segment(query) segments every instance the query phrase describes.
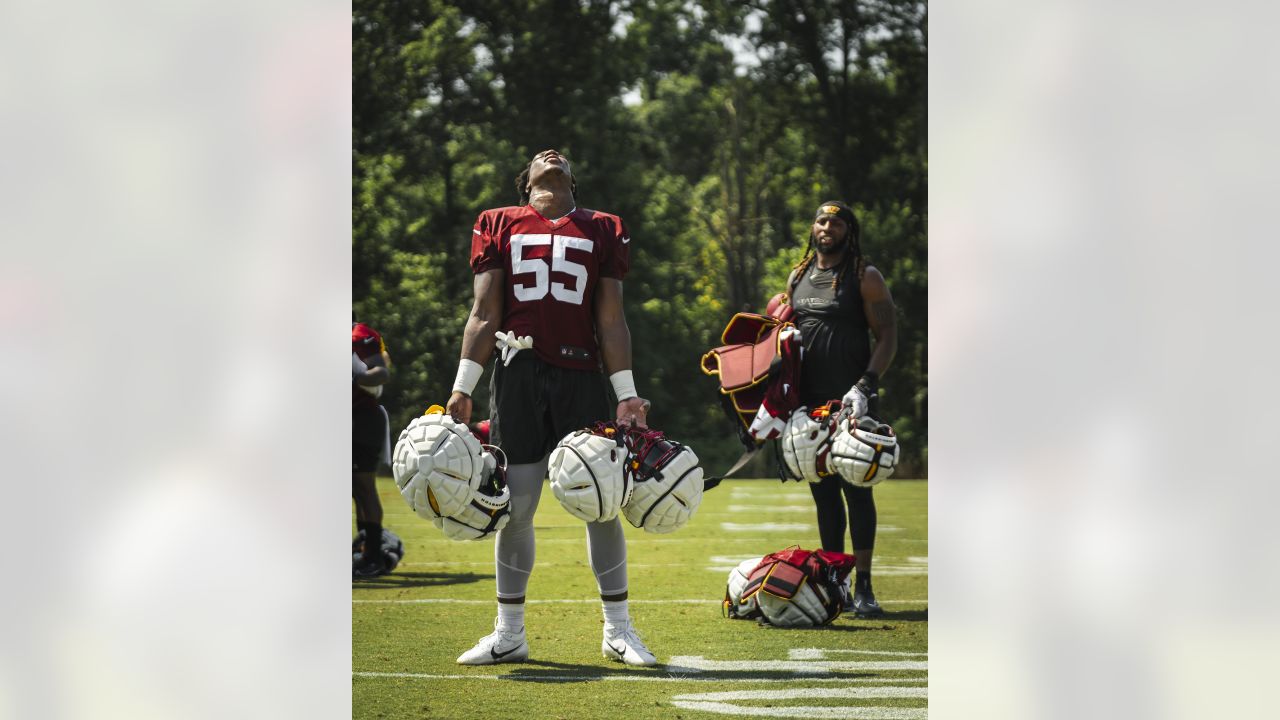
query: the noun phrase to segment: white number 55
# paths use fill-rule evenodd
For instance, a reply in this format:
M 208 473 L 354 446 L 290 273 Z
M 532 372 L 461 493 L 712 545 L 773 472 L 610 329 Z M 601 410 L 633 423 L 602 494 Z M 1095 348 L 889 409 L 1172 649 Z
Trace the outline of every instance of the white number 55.
M 594 243 L 589 239 L 546 234 L 517 234 L 510 237 L 510 247 L 513 275 L 533 273 L 532 285 L 520 283 L 514 284 L 514 293 L 517 300 L 523 302 L 540 300 L 549 293 L 560 302 L 582 305 L 588 275 L 586 267 L 566 258 L 566 248 L 593 251 Z M 543 258 L 523 258 L 525 247 L 552 245 L 550 269 L 575 277 L 575 287 L 571 289 L 561 282 L 549 282 L 548 262 Z

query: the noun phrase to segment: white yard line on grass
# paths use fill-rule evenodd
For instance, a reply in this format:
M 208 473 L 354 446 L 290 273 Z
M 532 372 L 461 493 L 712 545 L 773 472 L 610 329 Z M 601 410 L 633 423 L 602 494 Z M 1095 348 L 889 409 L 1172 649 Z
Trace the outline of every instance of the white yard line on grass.
M 460 604 L 469 605 L 494 604 L 494 599 L 418 598 L 420 599 L 352 599 L 352 604 Z M 674 604 L 703 604 L 720 605 L 722 601 L 713 599 L 662 599 L 658 600 L 630 599 L 629 604 Z M 599 603 L 598 598 L 586 598 L 582 599 L 527 599 L 526 604 L 578 604 Z M 911 600 L 879 600 L 880 604 L 900 604 L 904 605 L 927 604 L 927 599 Z
M 779 660 L 714 660 L 699 656 L 672 656 L 667 664 L 669 670 L 676 672 L 727 671 L 767 671 L 774 672 L 787 671 L 797 673 L 828 673 L 839 670 L 852 671 L 928 671 L 928 661 L 832 661 L 828 660 L 814 661 Z
M 690 676 L 634 674 L 600 675 L 562 675 L 556 676 L 524 675 L 394 673 L 380 672 L 352 671 L 353 677 L 396 679 L 528 681 L 534 679 L 541 681 L 571 681 L 575 680 L 643 682 L 748 683 L 752 684 L 803 683 L 853 683 L 864 684 L 876 683 L 882 685 L 886 683 L 927 683 L 927 678 L 827 678 L 811 677 L 777 678 L 745 678 L 723 677 L 707 674 L 701 674 Z
M 446 561 L 424 562 L 402 562 L 396 567 L 435 567 L 468 566 L 485 567 L 492 568 L 495 563 L 491 560 L 485 561 Z M 628 567 L 633 568 L 668 567 L 687 567 L 689 563 L 663 563 L 659 564 L 639 563 L 628 563 Z M 538 567 L 574 567 L 585 566 L 585 563 L 578 563 L 572 562 L 566 563 L 544 562 L 539 561 Z
M 731 501 L 741 501 L 760 500 L 766 498 L 770 500 L 795 502 L 802 501 L 814 502 L 812 496 L 808 494 L 794 493 L 788 493 L 780 494 L 770 491 L 754 492 L 735 489 L 731 494 Z
M 793 648 L 788 651 L 788 659 L 793 660 L 822 660 L 829 654 L 849 654 L 910 657 L 927 657 L 928 653 L 922 652 L 906 652 L 871 650 L 837 649 L 813 648 Z
M 925 698 L 929 695 L 927 687 L 903 687 L 884 686 L 880 687 L 822 688 L 775 689 L 759 690 L 744 690 L 678 695 L 673 700 L 740 700 L 763 699 L 775 700 L 813 698 L 858 698 L 862 699 L 909 698 Z
M 770 523 L 746 524 L 722 522 L 719 527 L 726 532 L 748 532 L 752 533 L 771 532 L 803 532 L 815 529 L 815 525 L 808 523 Z
M 777 706 L 751 707 L 722 702 L 708 701 L 673 700 L 672 704 L 676 707 L 737 717 L 752 716 L 761 716 L 773 718 L 796 718 L 806 720 L 928 720 L 928 708 L 895 708 L 879 706 Z

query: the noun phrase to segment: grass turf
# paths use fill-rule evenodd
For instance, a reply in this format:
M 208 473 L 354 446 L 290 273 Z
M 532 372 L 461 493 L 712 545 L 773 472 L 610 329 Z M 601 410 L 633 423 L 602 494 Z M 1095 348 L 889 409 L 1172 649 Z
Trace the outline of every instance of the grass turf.
M 729 569 L 741 560 L 797 544 L 810 549 L 818 545 L 812 500 L 805 485 L 764 480 L 731 480 L 708 492 L 688 526 L 667 536 L 644 533 L 623 521 L 628 539 L 631 614 L 646 644 L 658 656 L 659 666 L 633 669 L 600 656 L 602 616 L 587 556 L 584 525 L 562 509 L 546 486 L 535 519 L 538 561 L 530 581 L 526 621 L 531 661 L 483 667 L 458 666 L 454 659 L 491 630 L 495 614 L 492 539 L 456 543 L 410 511 L 389 479 L 378 479 L 385 514 L 384 523 L 402 537 L 407 554 L 394 574 L 352 585 L 352 718 L 583 719 L 709 718 L 766 714 L 770 717 L 912 719 L 927 716 L 927 482 L 891 479 L 876 487 L 879 522 L 874 573 L 876 594 L 887 614 L 874 621 L 843 615 L 826 628 L 779 629 L 721 617 L 720 603 Z

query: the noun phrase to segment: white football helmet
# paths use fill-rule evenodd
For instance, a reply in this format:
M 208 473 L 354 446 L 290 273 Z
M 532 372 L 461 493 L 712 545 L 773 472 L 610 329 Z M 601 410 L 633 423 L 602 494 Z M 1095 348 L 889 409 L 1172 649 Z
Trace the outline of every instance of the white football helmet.
M 836 470 L 829 462 L 833 437 L 836 433 L 839 404 L 825 406 L 812 411 L 804 407 L 798 408 L 789 419 L 780 439 L 781 456 L 786 467 L 793 477 L 815 483 L 827 476 L 836 474 Z
M 392 466 L 394 479 L 405 500 L 420 517 L 433 521 L 462 512 L 483 480 L 484 452 L 479 441 L 464 424 L 456 422 L 447 414 L 434 413 L 416 417 L 401 434 L 393 451 Z
M 870 487 L 891 476 L 896 467 L 899 456 L 899 445 L 891 427 L 869 416 L 855 420 L 849 417 L 842 417 L 832 441 L 830 462 L 846 482 L 857 487 Z
M 587 522 L 607 521 L 613 519 L 630 499 L 633 487 L 628 476 L 624 472 L 628 453 L 622 441 L 622 434 L 610 425 L 602 423 L 593 428 L 575 431 L 562 439 L 550 455 L 548 473 L 554 495 L 570 514 Z
M 763 558 L 753 558 L 741 562 L 738 566 L 731 570 L 728 576 L 723 607 L 725 616 L 732 618 L 750 618 L 760 615 L 755 594 L 743 601 L 742 594 L 747 585 L 750 573 L 758 566 Z
M 763 589 L 752 596 L 764 617 L 769 624 L 780 627 L 808 627 L 826 624 L 839 613 L 839 602 L 833 603 L 827 589 L 820 584 L 807 578 L 791 598 L 782 598 Z
M 492 446 L 484 446 L 482 478 L 480 485 L 471 495 L 469 501 L 460 511 L 450 516 L 433 519 L 433 523 L 453 540 L 475 540 L 483 538 L 504 528 L 510 520 L 509 510 L 510 494 L 505 481 L 505 455 L 502 463 L 498 462 L 496 455 L 502 451 Z
M 696 511 L 701 502 L 703 489 L 703 471 L 696 455 L 689 447 L 666 439 L 661 431 L 633 429 L 626 436 L 628 452 L 626 474 L 633 487 L 630 499 L 623 507 L 624 514 L 632 525 L 654 533 L 669 533 L 683 527 Z

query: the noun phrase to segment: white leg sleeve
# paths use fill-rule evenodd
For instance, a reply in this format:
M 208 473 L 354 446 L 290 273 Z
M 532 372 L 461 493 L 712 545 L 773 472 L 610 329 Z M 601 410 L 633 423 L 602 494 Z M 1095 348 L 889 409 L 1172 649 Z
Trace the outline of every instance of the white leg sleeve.
M 533 518 L 537 508 L 547 468 L 547 458 L 543 458 L 540 462 L 508 466 L 507 471 L 507 483 L 511 493 L 509 523 L 496 534 L 495 549 L 495 567 L 497 594 L 498 598 L 514 598 L 524 596 L 536 558 Z
M 599 591 L 602 596 L 616 595 L 628 591 L 627 570 L 627 551 L 625 538 L 620 518 L 616 517 L 612 520 L 600 523 L 587 523 L 588 545 L 588 558 L 597 580 Z

